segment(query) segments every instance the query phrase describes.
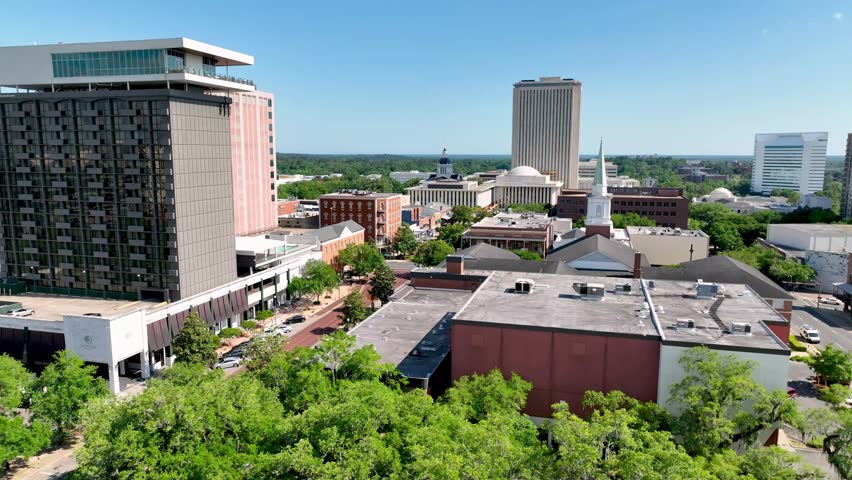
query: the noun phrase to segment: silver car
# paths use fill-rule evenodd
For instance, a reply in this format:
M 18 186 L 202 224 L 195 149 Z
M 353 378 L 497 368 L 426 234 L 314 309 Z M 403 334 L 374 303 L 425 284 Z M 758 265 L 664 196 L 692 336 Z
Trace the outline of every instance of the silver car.
M 244 358 L 235 356 L 231 356 L 227 357 L 221 359 L 215 366 L 215 368 L 220 369 L 235 368 L 240 366 Z

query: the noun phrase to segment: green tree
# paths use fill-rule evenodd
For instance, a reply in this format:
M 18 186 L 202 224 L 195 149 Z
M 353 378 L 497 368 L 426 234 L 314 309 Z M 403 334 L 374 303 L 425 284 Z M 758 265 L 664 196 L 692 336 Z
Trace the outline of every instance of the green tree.
M 438 235 L 438 239 L 443 241 L 454 248 L 461 248 L 463 235 L 469 228 L 469 224 L 457 223 L 447 224 L 441 226 L 437 229 Z
M 262 310 L 257 312 L 255 317 L 257 321 L 263 321 L 273 317 L 274 316 L 274 312 L 270 310 Z
M 0 415 L 10 414 L 12 410 L 19 407 L 24 399 L 24 395 L 28 390 L 33 378 L 31 373 L 19 362 L 6 354 L 0 354 Z
M 852 380 L 852 354 L 830 343 L 827 347 L 816 355 L 812 356 L 809 364 L 816 374 L 820 376 L 828 385 L 837 384 L 848 385 Z
M 343 314 L 343 321 L 344 325 L 351 326 L 358 324 L 369 316 L 369 312 L 364 302 L 362 294 L 358 290 L 354 290 L 345 297 L 342 310 Z
M 380 265 L 384 264 L 384 258 L 379 250 L 374 244 L 366 243 L 355 245 L 357 244 L 350 245 L 339 252 L 339 261 L 341 265 L 345 265 L 350 267 L 353 274 L 360 277 L 371 273 L 377 270 Z
M 785 417 L 793 420 L 796 415 L 795 404 L 782 392 L 767 393 L 751 376 L 754 366 L 752 362 L 739 360 L 734 355 L 724 355 L 704 347 L 697 347 L 686 350 L 678 361 L 685 375 L 680 381 L 672 385 L 670 391 L 670 402 L 681 409 L 681 413 L 673 421 L 673 432 L 688 453 L 692 455 L 708 456 L 727 448 L 739 440 L 750 440 L 763 428 Z
M 822 472 L 817 472 L 810 468 L 799 471 L 800 458 L 794 452 L 789 452 L 776 446 L 757 448 L 746 451 L 741 460 L 741 473 L 757 480 L 790 480 L 821 479 L 826 478 Z
M 280 353 L 289 341 L 287 337 L 271 335 L 254 338 L 247 346 L 245 352 L 245 365 L 247 370 L 251 372 L 261 370 L 271 363 L 273 357 Z
M 838 383 L 834 383 L 820 390 L 820 398 L 824 401 L 837 407 L 852 396 L 852 390 L 846 385 Z
M 457 205 L 452 208 L 452 214 L 450 219 L 444 223 L 454 224 L 458 224 L 469 225 L 474 223 L 474 210 L 470 207 L 463 205 Z
M 192 313 L 186 319 L 183 327 L 173 341 L 174 354 L 178 362 L 191 363 L 197 363 L 211 368 L 217 360 L 217 355 L 216 351 L 219 345 L 219 339 L 196 313 Z
M 379 299 L 383 305 L 387 303 L 395 290 L 396 277 L 391 269 L 384 263 L 380 268 L 375 271 L 371 280 L 371 284 L 370 295 L 375 298 Z
M 413 263 L 429 267 L 436 266 L 445 260 L 447 256 L 453 253 L 455 249 L 439 238 L 438 240 L 430 240 L 420 244 L 414 254 Z
M 766 273 L 773 264 L 781 260 L 781 256 L 776 250 L 755 245 L 738 250 L 722 252 L 722 255 L 728 256 L 751 266 L 765 273 Z
M 814 279 L 816 274 L 813 268 L 808 265 L 804 265 L 793 259 L 786 259 L 777 261 L 771 264 L 767 271 L 768 276 L 777 282 L 783 282 L 790 281 L 800 283 L 808 282 Z
M 51 436 L 50 427 L 40 421 L 34 421 L 28 426 L 20 415 L 6 416 L 0 414 L 0 460 L 4 465 L 6 471 L 10 470 L 10 462 L 20 457 L 26 459 L 34 455 L 49 445 Z
M 511 204 L 506 206 L 507 209 L 511 209 L 512 212 L 517 213 L 534 213 L 549 214 L 551 207 L 552 206 L 544 204 L 538 203 L 525 203 L 523 204 Z
M 837 430 L 840 425 L 840 415 L 834 410 L 830 408 L 812 408 L 804 411 L 800 422 L 795 426 L 801 432 L 802 438 L 802 442 L 806 441 L 808 435 L 824 437 Z
M 238 328 L 229 328 L 231 327 L 222 329 L 218 335 L 219 339 L 228 340 L 238 337 L 242 334 L 242 330 Z
M 64 441 L 66 433 L 78 426 L 81 412 L 86 403 L 96 398 L 106 396 L 108 391 L 105 381 L 96 376 L 96 366 L 86 365 L 79 357 L 69 350 L 63 350 L 56 353 L 51 364 L 49 364 L 33 384 L 30 410 L 35 421 L 42 421 L 51 426 L 54 440 L 58 442 Z
M 614 228 L 625 228 L 628 226 L 656 226 L 656 222 L 653 220 L 642 216 L 634 212 L 630 212 L 626 214 L 612 214 L 611 217 Z
M 535 260 L 539 261 L 544 259 L 542 257 L 539 253 L 527 250 L 516 249 L 511 251 L 522 259 L 527 260 Z
M 417 241 L 411 229 L 406 225 L 401 225 L 396 234 L 393 241 L 393 249 L 403 255 L 407 256 L 413 253 L 417 246 Z
M 329 293 L 339 286 L 340 282 L 340 278 L 332 266 L 319 260 L 311 259 L 306 262 L 301 276 L 304 280 L 304 284 L 300 285 L 304 292 L 316 295 L 316 301 L 319 302 L 321 296 L 325 293 Z
M 444 402 L 452 409 L 468 420 L 479 421 L 484 420 L 489 413 L 516 413 L 521 411 L 526 403 L 527 395 L 533 386 L 515 373 L 506 381 L 499 369 L 493 369 L 486 375 L 473 375 L 460 378 L 455 383 L 444 395 Z

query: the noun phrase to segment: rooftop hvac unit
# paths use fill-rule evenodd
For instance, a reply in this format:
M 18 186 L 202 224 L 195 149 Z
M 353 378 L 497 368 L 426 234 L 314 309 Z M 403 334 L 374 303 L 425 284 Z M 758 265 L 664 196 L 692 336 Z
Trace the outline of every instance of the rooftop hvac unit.
M 615 293 L 618 294 L 630 294 L 632 290 L 632 285 L 628 283 L 624 283 L 626 284 L 617 284 L 615 287 Z
M 720 291 L 720 285 L 715 283 L 708 283 L 699 281 L 695 284 L 696 296 L 700 298 L 711 298 L 716 296 Z
M 743 322 L 732 322 L 732 331 L 735 333 L 751 334 L 751 324 Z
M 514 293 L 530 294 L 534 291 L 535 283 L 532 279 L 519 279 L 515 281 L 515 288 Z
M 655 289 L 655 282 L 654 280 L 650 280 L 647 282 L 648 288 L 653 289 Z
M 676 327 L 679 329 L 694 329 L 695 327 L 695 323 L 693 319 L 687 319 L 679 318 L 676 322 Z
M 597 300 L 603 300 L 605 293 L 605 288 L 604 284 L 590 283 L 574 283 L 573 286 L 574 290 L 584 299 Z

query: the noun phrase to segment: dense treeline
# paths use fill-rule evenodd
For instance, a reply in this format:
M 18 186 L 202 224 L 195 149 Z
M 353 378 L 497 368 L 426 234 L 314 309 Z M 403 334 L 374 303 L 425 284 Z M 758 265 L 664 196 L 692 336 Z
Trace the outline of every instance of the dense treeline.
M 251 372 L 229 378 L 200 366 L 178 364 L 150 383 L 142 394 L 128 399 L 112 398 L 94 401 L 84 416 L 84 444 L 79 454 L 78 478 L 359 479 L 702 479 L 797 480 L 825 478 L 787 451 L 756 446 L 757 432 L 784 420 L 796 422 L 795 404 L 782 392 L 766 392 L 751 377 L 753 365 L 706 349 L 693 349 L 680 361 L 688 376 L 672 387 L 672 394 L 685 413 L 673 416 L 654 403 L 637 401 L 621 393 L 587 392 L 582 405 L 555 404 L 554 419 L 540 428 L 521 413 L 532 385 L 515 374 L 506 378 L 499 371 L 461 378 L 437 401 L 416 389 L 406 392 L 394 367 L 380 364 L 373 347 L 355 348 L 353 338 L 338 331 L 314 349 L 298 348 L 273 355 Z M 735 442 L 747 445 L 738 455 L 731 447 Z
M 316 155 L 289 153 L 278 153 L 277 158 L 278 174 L 326 175 L 332 173 L 339 173 L 345 176 L 353 176 L 373 174 L 387 175 L 393 171 L 403 171 L 418 170 L 424 172 L 434 172 L 439 156 L 377 155 Z M 465 156 L 451 156 L 455 172 L 465 174 L 498 169 L 511 169 L 511 160 L 509 156 Z

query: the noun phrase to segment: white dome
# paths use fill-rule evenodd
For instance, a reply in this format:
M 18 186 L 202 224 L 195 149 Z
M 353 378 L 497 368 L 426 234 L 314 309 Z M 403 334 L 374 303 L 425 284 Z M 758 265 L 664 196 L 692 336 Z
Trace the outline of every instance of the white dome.
M 512 169 L 508 172 L 508 175 L 513 176 L 541 176 L 540 172 L 534 168 L 529 166 L 519 166 Z
M 706 196 L 707 201 L 715 202 L 722 201 L 733 201 L 737 199 L 732 192 L 725 188 L 721 187 L 716 189 L 715 189 Z

